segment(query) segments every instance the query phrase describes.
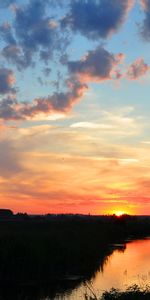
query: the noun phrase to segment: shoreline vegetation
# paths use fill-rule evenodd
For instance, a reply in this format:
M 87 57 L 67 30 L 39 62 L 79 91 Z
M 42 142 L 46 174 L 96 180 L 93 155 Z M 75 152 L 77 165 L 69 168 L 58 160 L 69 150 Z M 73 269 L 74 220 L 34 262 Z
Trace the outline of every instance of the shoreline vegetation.
M 150 300 L 150 286 L 140 287 L 137 285 L 133 285 L 129 287 L 124 291 L 122 291 L 118 289 L 113 288 L 109 291 L 105 291 L 102 295 L 103 296 L 98 297 L 92 289 L 90 286 L 89 289 L 91 296 L 89 296 L 87 292 L 85 295 L 85 300 Z
M 102 271 L 109 257 L 116 248 L 120 251 L 125 251 L 125 245 L 128 240 L 142 238 L 150 236 L 150 217 L 143 217 L 123 215 L 119 217 L 114 216 L 94 216 L 72 215 L 54 215 L 50 214 L 43 216 L 29 216 L 26 214 L 19 214 L 15 215 L 12 213 L 0 210 L 0 299 L 4 300 L 10 299 L 10 289 L 11 291 L 11 299 L 19 300 L 32 299 L 52 299 L 58 294 L 68 293 L 85 281 L 91 280 L 95 275 L 98 270 Z M 112 299 L 117 299 L 121 300 L 127 298 L 109 298 L 109 296 L 103 300 Z M 86 298 L 90 300 L 95 298 Z M 142 298 L 136 298 L 137 300 Z

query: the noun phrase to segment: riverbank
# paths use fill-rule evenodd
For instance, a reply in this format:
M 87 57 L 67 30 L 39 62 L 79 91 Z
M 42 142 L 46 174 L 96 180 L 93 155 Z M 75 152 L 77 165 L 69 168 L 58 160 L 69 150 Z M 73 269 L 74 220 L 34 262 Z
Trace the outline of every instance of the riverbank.
M 43 295 L 53 297 L 58 293 L 62 293 L 71 291 L 83 282 L 92 278 L 98 270 L 103 270 L 108 258 L 118 246 L 119 251 L 124 251 L 124 241 L 132 237 L 136 238 L 150 235 L 150 218 L 144 218 L 125 216 L 118 218 L 114 216 L 109 217 L 71 216 L 64 216 L 39 217 L 20 219 L 0 221 L 0 287 L 5 291 L 9 286 L 10 289 L 15 288 L 15 291 L 23 291 L 26 300 L 28 292 L 36 291 L 38 295 Z M 40 299 L 37 295 L 36 299 Z
M 88 294 L 85 294 L 85 300 L 150 300 L 150 286 L 146 286 L 145 288 L 141 288 L 137 285 L 134 285 L 127 288 L 126 291 L 122 291 L 113 288 L 109 291 L 104 292 L 102 296 L 100 297 L 96 296 L 94 290 L 92 296 L 88 296 Z

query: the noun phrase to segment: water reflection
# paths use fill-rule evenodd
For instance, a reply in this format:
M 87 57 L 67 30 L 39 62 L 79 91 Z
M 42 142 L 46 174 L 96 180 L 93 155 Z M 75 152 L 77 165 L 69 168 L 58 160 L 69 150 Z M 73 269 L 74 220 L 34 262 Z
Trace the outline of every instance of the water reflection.
M 124 253 L 116 251 L 112 254 L 108 261 L 108 263 L 105 267 L 104 274 L 98 273 L 95 279 L 95 286 L 103 286 L 104 289 L 107 289 L 112 286 L 123 289 L 128 285 L 135 284 L 144 284 L 149 282 L 150 260 L 150 240 L 137 240 L 139 241 L 134 241 L 127 244 L 126 249 Z
M 143 240 L 139 240 L 130 242 L 126 244 L 126 248 L 124 247 L 119 247 L 113 251 L 113 253 L 107 257 L 103 266 L 96 274 L 92 281 L 92 287 L 97 295 L 103 294 L 103 291 L 111 289 L 112 287 L 119 288 L 125 290 L 127 286 L 134 284 L 138 284 L 142 287 L 145 285 L 150 283 L 150 239 L 145 239 Z M 84 284 L 81 284 L 79 288 L 74 290 L 71 295 L 66 296 L 62 299 L 67 300 L 74 300 L 78 299 L 85 300 L 84 295 L 86 291 Z M 88 288 L 87 290 L 88 294 L 90 293 Z
M 103 290 L 107 290 L 113 287 L 125 290 L 127 286 L 134 284 L 138 284 L 142 287 L 150 283 L 150 239 L 146 239 L 140 240 L 130 242 L 126 244 L 126 249 L 124 252 L 116 250 L 113 254 L 109 257 L 103 273 L 98 272 L 93 282 L 93 286 L 95 291 L 99 294 L 101 294 Z
M 140 285 L 148 284 L 150 280 L 150 239 L 144 239 L 146 240 L 141 240 L 129 242 L 125 245 L 110 245 L 110 248 L 106 256 L 101 256 L 97 265 L 98 266 L 93 269 L 93 273 L 88 274 L 87 278 L 75 277 L 66 278 L 66 280 L 60 281 L 50 281 L 49 285 L 47 286 L 40 285 L 36 286 L 32 285 L 31 286 L 9 287 L 6 286 L 0 289 L 0 299 L 5 300 L 11 299 L 20 300 L 49 300 L 53 299 L 58 300 L 74 300 L 79 299 L 83 300 L 87 289 L 86 281 L 89 285 L 89 283 L 92 278 L 92 285 L 95 292 L 99 295 L 105 290 L 109 290 L 112 286 L 118 288 L 125 289 L 129 285 L 136 283 Z M 87 292 L 89 293 L 89 289 Z
M 85 293 L 87 285 L 91 281 L 91 277 L 94 282 L 97 278 L 97 274 L 103 274 L 107 265 L 109 261 L 109 255 L 110 257 L 116 248 L 119 251 L 125 251 L 125 245 L 110 245 L 109 248 L 100 250 L 99 255 L 99 260 L 94 262 L 92 260 L 91 264 L 93 264 L 93 268 L 90 267 L 89 271 L 86 277 L 76 276 L 67 276 L 62 279 L 56 280 L 49 280 L 49 284 L 44 285 L 40 283 L 38 285 L 31 281 L 28 285 L 12 286 L 9 285 L 9 288 L 6 286 L 1 287 L 0 292 L 0 299 L 3 300 L 17 300 L 47 300 L 58 299 L 56 300 L 64 299 L 69 300 L 78 299 L 82 298 Z

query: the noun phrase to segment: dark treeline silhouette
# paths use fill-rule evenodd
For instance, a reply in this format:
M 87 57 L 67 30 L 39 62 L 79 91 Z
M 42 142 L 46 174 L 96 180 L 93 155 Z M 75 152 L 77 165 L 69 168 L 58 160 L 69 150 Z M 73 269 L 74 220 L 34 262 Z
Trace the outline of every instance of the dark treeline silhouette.
M 115 216 L 102 216 L 62 215 L 30 216 L 23 214 L 17 214 L 8 219 L 0 218 L 0 299 L 10 299 L 9 291 L 11 287 L 11 299 L 21 300 L 28 299 L 42 299 L 41 295 L 47 296 L 50 295 L 52 299 L 56 293 L 71 290 L 85 280 L 91 279 L 99 268 L 103 271 L 103 267 L 107 260 L 108 256 L 114 251 L 113 243 L 124 244 L 118 248 L 124 250 L 123 246 L 127 239 L 139 238 L 150 235 L 150 217 L 135 217 L 125 215 L 119 218 Z M 12 289 L 14 292 L 14 299 Z

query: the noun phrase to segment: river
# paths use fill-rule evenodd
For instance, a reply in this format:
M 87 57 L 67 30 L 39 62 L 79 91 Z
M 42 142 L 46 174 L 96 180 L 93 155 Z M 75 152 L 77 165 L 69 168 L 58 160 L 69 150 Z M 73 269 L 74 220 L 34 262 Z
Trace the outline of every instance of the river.
M 61 299 L 66 300 L 85 300 L 84 296 L 86 292 L 90 294 L 89 288 L 92 288 L 97 295 L 101 295 L 103 291 L 111 289 L 113 287 L 125 290 L 127 288 L 125 287 L 135 284 L 142 286 L 150 283 L 150 238 L 146 239 L 140 240 L 135 240 L 127 242 L 124 251 L 118 246 L 108 258 L 102 270 L 98 271 L 95 276 L 92 280 L 91 283 L 87 282 L 88 287 L 82 284 L 77 288 L 70 293 L 65 295 L 59 295 L 54 299 L 59 300 Z

